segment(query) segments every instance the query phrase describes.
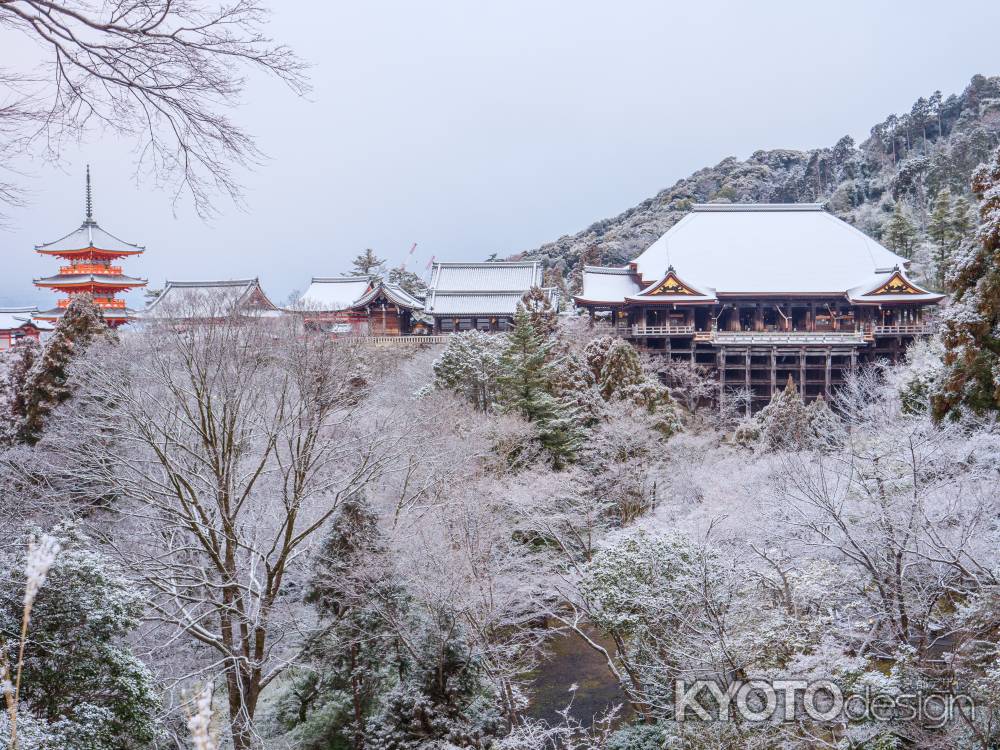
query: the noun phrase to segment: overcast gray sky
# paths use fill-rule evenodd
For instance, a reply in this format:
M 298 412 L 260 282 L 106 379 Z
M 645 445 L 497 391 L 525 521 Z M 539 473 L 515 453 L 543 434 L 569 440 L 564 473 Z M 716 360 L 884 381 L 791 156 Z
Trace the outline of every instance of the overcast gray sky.
M 300 100 L 271 80 L 252 81 L 237 119 L 256 136 L 269 161 L 245 177 L 248 211 L 242 212 L 220 198 L 221 215 L 206 225 L 184 204 L 175 217 L 169 195 L 132 178 L 135 156 L 129 144 L 94 135 L 57 167 L 29 165 L 30 206 L 9 212 L 9 226 L 0 229 L 5 272 L 0 277 L 0 304 L 51 304 L 53 294 L 33 289 L 31 277 L 54 273 L 59 262 L 37 256 L 32 247 L 73 230 L 83 218 L 83 167 L 89 160 L 95 180 L 95 218 L 117 236 L 148 246 L 144 257 L 126 262 L 127 272 L 160 287 L 166 279 L 259 277 L 276 302 L 312 277 L 347 272 L 351 258 L 367 246 L 396 263 L 418 242 L 412 269 L 421 271 L 429 259 L 466 260 L 529 249 L 625 209 L 699 168 L 761 148 L 829 146 L 846 133 L 861 141 L 875 122 L 939 88 L 946 95 L 960 92 L 974 73 L 1000 73 L 1000 55 L 992 38 L 1000 24 L 1000 4 L 996 0 L 784 2 L 713 1 L 709 2 L 468 2 L 276 2 L 271 32 L 312 64 L 312 95 Z M 0 37 L 0 49 L 32 49 Z

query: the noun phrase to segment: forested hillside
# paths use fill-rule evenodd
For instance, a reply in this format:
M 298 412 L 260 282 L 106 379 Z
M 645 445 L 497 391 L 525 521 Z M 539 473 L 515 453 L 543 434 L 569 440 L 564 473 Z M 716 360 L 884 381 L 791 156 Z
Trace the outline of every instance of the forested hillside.
M 746 160 L 730 157 L 711 167 L 699 171 L 618 216 L 595 223 L 577 234 L 566 236 L 521 255 L 541 259 L 573 288 L 577 283 L 581 264 L 621 264 L 632 258 L 680 219 L 695 202 L 825 202 L 831 211 L 914 261 L 914 268 L 926 283 L 941 287 L 942 269 L 956 246 L 970 235 L 976 220 L 969 191 L 972 172 L 1000 141 L 1000 76 L 975 76 L 962 94 L 945 97 L 939 91 L 917 100 L 908 113 L 890 115 L 871 129 L 869 138 L 858 145 L 847 135 L 832 146 L 805 151 L 781 149 L 755 152 Z

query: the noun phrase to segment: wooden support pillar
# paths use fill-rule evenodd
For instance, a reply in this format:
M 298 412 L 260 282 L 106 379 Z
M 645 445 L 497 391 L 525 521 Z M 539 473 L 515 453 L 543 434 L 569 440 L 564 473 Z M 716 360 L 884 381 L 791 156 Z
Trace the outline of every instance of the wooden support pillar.
M 753 330 L 756 332 L 762 332 L 764 328 L 763 314 L 761 304 L 757 303 L 754 308 L 753 319 Z
M 749 392 L 751 389 L 751 349 L 748 344 L 745 351 L 745 387 Z
M 850 367 L 852 372 L 856 371 L 857 367 L 857 349 L 852 347 L 851 352 L 851 363 Z
M 719 373 L 719 402 L 720 410 L 722 409 L 725 395 L 726 375 L 726 347 L 722 346 L 717 353 L 717 365 Z
M 832 374 L 832 349 L 827 349 L 826 353 L 825 372 L 825 376 L 824 397 L 828 402 L 831 396 Z
M 804 347 L 799 347 L 799 389 L 804 398 L 806 387 L 806 352 Z
M 770 355 L 770 386 L 769 395 L 772 399 L 776 390 L 776 347 L 772 345 Z

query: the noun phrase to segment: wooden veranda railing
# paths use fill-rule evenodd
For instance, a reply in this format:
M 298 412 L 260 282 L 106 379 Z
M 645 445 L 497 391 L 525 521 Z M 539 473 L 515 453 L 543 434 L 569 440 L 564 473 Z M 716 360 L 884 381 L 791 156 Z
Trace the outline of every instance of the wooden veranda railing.
M 345 343 L 358 343 L 394 346 L 415 346 L 447 343 L 451 334 L 437 334 L 433 335 L 402 335 L 398 336 L 384 335 L 360 336 L 341 336 L 335 337 L 334 341 Z

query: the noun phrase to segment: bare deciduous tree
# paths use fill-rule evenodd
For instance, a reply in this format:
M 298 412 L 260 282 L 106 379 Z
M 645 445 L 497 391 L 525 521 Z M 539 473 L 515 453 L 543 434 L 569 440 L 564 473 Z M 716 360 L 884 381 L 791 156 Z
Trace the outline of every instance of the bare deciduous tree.
M 225 687 L 233 746 L 239 750 L 255 745 L 254 716 L 261 693 L 297 657 L 311 620 L 299 605 L 311 552 L 319 540 L 321 530 L 345 497 L 371 484 L 395 459 L 401 439 L 390 418 L 369 412 L 364 364 L 355 352 L 322 338 L 293 336 L 281 322 L 235 316 L 206 323 L 181 325 L 177 320 L 140 336 L 128 336 L 88 361 L 76 407 L 61 425 L 64 430 L 99 432 L 99 438 L 76 445 L 80 473 L 99 477 L 115 500 L 115 522 L 99 530 L 150 599 L 150 619 L 159 624 L 164 638 L 185 640 L 202 653 L 201 669 L 209 679 L 220 679 Z
M 276 44 L 261 32 L 267 13 L 258 0 L 133 0 L 53 2 L 46 0 L 0 0 L 0 39 L 21 33 L 38 44 L 40 55 L 36 70 L 0 71 L 0 155 L 7 156 L 38 144 L 46 157 L 58 160 L 65 142 L 79 140 L 92 125 L 134 140 L 139 152 L 137 171 L 147 171 L 174 188 L 174 201 L 189 192 L 200 215 L 211 213 L 211 194 L 216 188 L 239 200 L 240 188 L 232 167 L 253 164 L 261 155 L 251 137 L 224 113 L 240 100 L 247 70 L 262 70 L 277 76 L 297 92 L 305 91 L 304 66 L 286 46 Z M 14 182 L 0 182 L 0 200 L 9 203 L 20 197 Z

